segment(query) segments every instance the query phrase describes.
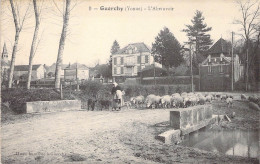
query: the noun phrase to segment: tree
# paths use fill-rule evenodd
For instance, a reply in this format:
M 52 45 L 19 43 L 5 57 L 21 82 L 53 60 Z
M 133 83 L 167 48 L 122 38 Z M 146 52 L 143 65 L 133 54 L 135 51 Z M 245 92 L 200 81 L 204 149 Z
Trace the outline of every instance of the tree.
M 110 51 L 111 54 L 108 62 L 109 71 L 108 71 L 105 73 L 107 77 L 112 77 L 112 55 L 116 53 L 120 50 L 120 46 L 118 42 L 115 40 L 113 43 L 113 44 Z
M 63 20 L 63 26 L 61 35 L 60 39 L 58 52 L 56 64 L 55 77 L 55 88 L 58 89 L 60 88 L 60 84 L 61 68 L 63 59 L 63 55 L 65 43 L 66 38 L 67 34 L 69 20 L 70 12 L 71 11 L 70 8 L 71 0 L 66 0 L 66 5 L 65 14 Z
M 120 48 L 120 47 L 117 41 L 115 40 L 113 43 L 112 47 L 110 51 L 112 55 L 116 53 L 117 53 Z
M 155 60 L 160 63 L 168 69 L 173 66 L 176 67 L 180 65 L 183 61 L 183 57 L 181 54 L 181 46 L 177 39 L 174 36 L 169 30 L 167 27 L 164 27 L 164 29 L 160 31 L 160 32 L 156 38 L 155 37 L 155 41 L 152 45 L 152 52 L 155 56 Z
M 20 12 L 21 12 L 19 7 L 17 3 L 16 2 L 16 6 L 13 1 L 14 0 L 9 0 L 10 2 L 11 7 L 12 11 L 13 18 L 15 26 L 15 41 L 13 46 L 11 62 L 9 75 L 8 82 L 8 88 L 11 88 L 12 86 L 13 77 L 15 61 L 16 57 L 16 55 L 20 34 L 23 28 L 25 20 L 28 18 L 29 12 L 28 12 L 30 7 L 30 3 L 29 3 L 24 15 L 22 16 L 20 16 Z
M 248 82 L 250 78 L 252 80 L 256 78 L 255 76 L 254 69 L 252 69 L 254 64 L 255 64 L 255 60 L 260 59 L 257 55 L 259 50 L 259 46 L 260 26 L 260 20 L 259 22 L 260 16 L 260 5 L 259 1 L 252 1 L 248 0 L 250 1 L 239 1 L 237 2 L 240 9 L 242 15 L 242 19 L 238 19 L 233 23 L 240 25 L 242 33 L 244 34 L 241 34 L 245 42 L 245 54 L 243 58 L 246 60 L 246 68 L 244 74 L 244 75 L 246 82 L 246 91 L 248 88 Z
M 203 22 L 205 18 L 202 16 L 202 12 L 197 10 L 195 13 L 195 15 L 191 21 L 192 23 L 192 25 L 186 25 L 187 29 L 183 29 L 182 31 L 187 33 L 188 39 L 189 39 L 188 43 L 190 44 L 194 44 L 196 45 L 195 50 L 195 52 L 198 56 L 198 54 L 202 54 L 206 52 L 212 44 L 212 40 L 210 38 L 210 34 L 205 34 L 213 29 L 211 27 L 207 27 L 207 24 Z
M 40 12 L 38 8 L 37 7 L 37 1 L 35 0 L 33 0 L 34 11 L 35 15 L 35 28 L 32 42 L 31 47 L 29 61 L 28 80 L 27 78 L 27 89 L 30 89 L 31 78 L 32 74 L 32 67 L 33 59 L 35 55 L 40 40 L 37 42 L 38 35 L 40 22 Z

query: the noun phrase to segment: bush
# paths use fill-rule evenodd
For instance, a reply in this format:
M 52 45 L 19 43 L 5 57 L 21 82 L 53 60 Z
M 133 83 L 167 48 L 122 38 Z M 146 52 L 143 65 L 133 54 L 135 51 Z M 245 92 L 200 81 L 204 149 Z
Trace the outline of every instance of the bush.
M 39 101 L 43 101 L 60 100 L 60 94 L 56 91 L 53 89 L 31 89 L 29 90 L 25 89 L 18 88 L 14 89 L 9 89 L 2 91 L 2 102 L 6 102 L 8 101 L 10 105 L 10 108 L 17 113 L 24 113 L 25 111 L 25 104 L 26 102 Z

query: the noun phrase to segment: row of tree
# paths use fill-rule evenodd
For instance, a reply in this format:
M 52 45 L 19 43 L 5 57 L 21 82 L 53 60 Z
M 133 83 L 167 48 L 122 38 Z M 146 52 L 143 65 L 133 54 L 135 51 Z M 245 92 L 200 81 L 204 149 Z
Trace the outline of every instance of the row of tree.
M 14 70 L 15 62 L 20 35 L 23 29 L 25 21 L 28 18 L 31 1 L 29 0 L 28 6 L 23 16 L 20 15 L 20 10 L 21 4 L 18 4 L 17 1 L 13 0 L 9 0 L 10 5 L 14 23 L 15 27 L 15 35 L 13 47 L 12 52 L 11 62 L 9 74 L 8 79 L 8 88 L 11 88 L 12 86 Z M 59 10 L 58 6 L 54 0 L 53 2 L 59 11 L 62 12 L 63 18 L 63 25 L 60 39 L 57 58 L 55 76 L 55 88 L 60 88 L 61 64 L 62 65 L 63 54 L 68 28 L 70 13 L 73 7 L 71 7 L 71 0 L 66 0 L 65 3 L 65 9 L 63 12 Z M 35 28 L 30 51 L 29 62 L 28 76 L 27 83 L 27 89 L 30 89 L 31 78 L 32 74 L 32 70 L 33 60 L 37 50 L 40 41 L 39 36 L 39 31 L 41 20 L 40 18 L 43 5 L 43 1 L 36 0 L 32 0 L 34 12 L 35 22 Z M 41 5 L 38 4 L 39 1 Z

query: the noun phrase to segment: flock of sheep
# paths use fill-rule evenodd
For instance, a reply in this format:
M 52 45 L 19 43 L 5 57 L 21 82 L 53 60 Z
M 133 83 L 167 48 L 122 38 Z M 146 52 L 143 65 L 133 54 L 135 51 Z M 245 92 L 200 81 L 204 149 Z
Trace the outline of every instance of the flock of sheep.
M 140 107 L 153 108 L 185 108 L 190 106 L 201 105 L 205 104 L 206 103 L 211 103 L 211 101 L 216 99 L 225 100 L 229 108 L 233 103 L 233 97 L 234 96 L 225 94 L 209 93 L 203 93 L 205 94 L 199 93 L 194 93 L 192 92 L 188 93 L 184 92 L 180 94 L 179 93 L 175 93 L 171 95 L 157 96 L 159 95 L 149 94 L 145 99 L 142 95 L 130 98 L 130 102 L 131 106 L 135 106 L 136 108 Z

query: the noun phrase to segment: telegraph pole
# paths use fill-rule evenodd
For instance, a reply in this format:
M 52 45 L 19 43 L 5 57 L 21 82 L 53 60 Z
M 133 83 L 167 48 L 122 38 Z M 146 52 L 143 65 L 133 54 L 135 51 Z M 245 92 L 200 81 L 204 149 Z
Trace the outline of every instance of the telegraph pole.
M 77 91 L 79 91 L 79 87 L 78 78 L 78 63 L 76 63 L 76 75 L 77 87 Z
M 231 59 L 231 65 L 232 69 L 231 76 L 231 89 L 233 92 L 234 88 L 234 56 L 233 52 L 234 54 L 233 49 L 233 42 L 234 44 L 233 37 L 233 33 L 234 33 L 232 30 L 232 43 L 231 56 L 232 54 Z
M 193 86 L 193 75 L 192 62 L 192 54 L 191 50 L 192 52 L 191 47 L 192 46 L 190 42 L 189 46 L 190 44 L 190 52 L 189 50 L 190 56 L 190 60 L 191 74 L 191 92 L 193 92 L 194 91 Z

